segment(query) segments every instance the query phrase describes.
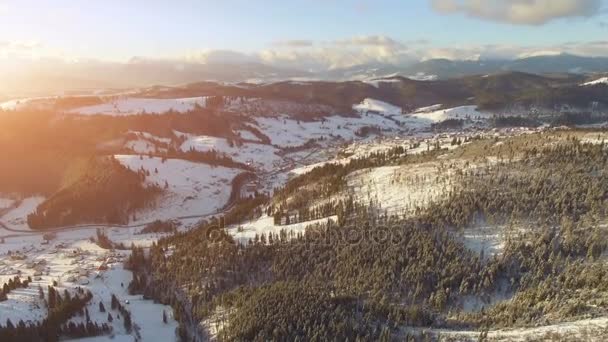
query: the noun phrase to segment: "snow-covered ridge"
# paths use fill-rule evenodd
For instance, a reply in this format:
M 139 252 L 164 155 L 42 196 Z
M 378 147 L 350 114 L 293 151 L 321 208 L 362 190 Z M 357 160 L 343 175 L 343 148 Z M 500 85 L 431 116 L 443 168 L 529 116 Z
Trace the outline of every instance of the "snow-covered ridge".
M 70 111 L 71 114 L 92 115 L 100 115 L 121 116 L 143 114 L 162 114 L 171 111 L 183 113 L 194 110 L 198 106 L 204 107 L 206 104 L 207 97 L 193 97 L 191 98 L 157 99 L 153 98 L 124 98 L 114 99 L 102 104 L 77 108 Z
M 592 81 L 582 84 L 582 86 L 589 86 L 601 84 L 608 84 L 608 77 L 604 77 L 597 79 L 593 81 Z
M 468 118 L 473 119 L 478 118 L 488 118 L 492 116 L 492 114 L 478 111 L 476 106 L 460 106 L 462 107 L 457 107 L 445 109 L 441 109 L 432 111 L 427 111 L 421 112 L 420 109 L 414 113 L 407 115 L 417 118 L 422 119 L 429 120 L 435 123 L 441 122 L 450 119 L 464 119 Z M 433 106 L 427 108 L 431 109 Z
M 378 100 L 368 98 L 364 100 L 359 104 L 354 105 L 352 108 L 360 113 L 375 112 L 383 114 L 401 114 L 402 110 L 400 107 Z
M 380 84 L 387 83 L 401 83 L 401 80 L 397 79 L 373 79 L 371 80 L 364 80 L 363 82 L 370 85 L 375 86 L 373 87 L 379 88 L 380 86 Z

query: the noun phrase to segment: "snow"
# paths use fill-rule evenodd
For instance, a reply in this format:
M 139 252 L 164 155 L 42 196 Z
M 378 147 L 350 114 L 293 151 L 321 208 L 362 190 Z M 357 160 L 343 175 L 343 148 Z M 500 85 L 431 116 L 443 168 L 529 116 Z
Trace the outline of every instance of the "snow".
M 477 111 L 477 106 L 462 106 L 453 108 L 437 110 L 429 112 L 423 112 L 419 111 L 420 109 L 414 113 L 408 115 L 415 118 L 426 120 L 429 120 L 433 123 L 438 123 L 450 119 L 464 119 L 469 118 L 474 119 L 479 117 L 482 118 L 488 118 L 492 116 L 492 114 Z
M 134 134 L 140 138 L 153 141 L 167 144 L 171 143 L 171 139 L 169 138 L 159 137 L 150 133 L 146 132 L 138 131 L 133 131 L 131 130 L 127 133 L 131 133 Z
M 232 145 L 224 138 L 208 136 L 197 136 L 187 135 L 187 140 L 181 146 L 182 151 L 188 151 L 192 149 L 202 152 L 215 151 L 226 154 L 236 161 L 245 164 L 251 164 L 256 167 L 268 171 L 282 163 L 282 158 L 276 154 L 279 150 L 273 146 L 255 143 L 245 143 L 240 146 Z
M 287 225 L 274 225 L 274 218 L 264 215 L 263 216 L 252 221 L 229 227 L 227 230 L 233 237 L 233 238 L 241 243 L 245 244 L 254 239 L 256 235 L 260 236 L 264 233 L 267 237 L 269 233 L 278 234 L 282 231 L 286 232 L 288 237 L 292 234 L 304 233 L 308 227 L 323 223 L 329 222 L 330 220 L 337 221 L 337 216 L 334 216 L 326 218 L 293 224 Z
M 15 202 L 15 200 L 10 198 L 1 198 L 0 196 L 0 209 L 5 209 L 9 208 L 13 206 Z
M 261 140 L 249 130 L 239 130 L 236 132 L 242 139 L 247 140 L 258 142 Z
M 294 147 L 303 145 L 312 139 L 343 140 L 348 141 L 361 138 L 356 136 L 357 130 L 364 127 L 374 126 L 380 128 L 383 132 L 395 134 L 402 130 L 395 120 L 385 116 L 371 113 L 356 118 L 337 116 L 330 116 L 321 121 L 304 122 L 291 119 L 285 116 L 277 117 L 266 117 L 256 118 L 257 125 L 262 133 L 270 138 L 273 145 L 281 147 Z
M 374 203 L 381 214 L 387 212 L 391 214 L 402 215 L 411 213 L 417 208 L 422 208 L 433 202 L 441 200 L 452 187 L 450 176 L 449 172 L 439 173 L 435 163 L 427 163 L 418 165 L 388 166 L 362 170 L 351 173 L 347 179 L 347 184 L 350 190 L 357 200 L 362 203 Z
M 469 249 L 479 255 L 483 254 L 484 258 L 486 259 L 496 255 L 501 255 L 505 245 L 505 240 L 504 235 L 502 232 L 505 227 L 481 227 L 477 228 L 467 228 L 463 234 L 463 244 Z
M 9 211 L 4 215 L 0 219 L 0 220 L 10 228 L 29 229 L 27 222 L 27 216 L 35 211 L 38 206 L 43 202 L 44 202 L 45 198 L 40 196 L 26 198 L 20 201 L 16 207 Z
M 24 98 L 14 99 L 0 103 L 0 110 L 9 111 L 15 111 L 20 110 L 26 108 L 30 106 L 34 103 L 37 103 L 37 107 L 40 108 L 48 107 L 52 101 L 58 97 L 33 97 L 31 98 Z
M 102 104 L 77 108 L 70 111 L 69 113 L 85 115 L 101 115 L 120 116 L 135 115 L 144 113 L 151 114 L 162 114 L 171 111 L 183 113 L 193 110 L 197 105 L 205 107 L 206 101 L 206 97 L 194 97 L 190 98 L 163 99 L 147 98 L 124 98 L 114 99 L 106 103 Z
M 7 111 L 12 110 L 16 110 L 21 108 L 25 106 L 29 101 L 28 99 L 17 99 L 15 100 L 11 100 L 1 103 L 0 104 L 0 109 L 3 110 Z
M 172 316 L 172 308 L 143 299 L 138 295 L 132 296 L 127 293 L 127 287 L 132 278 L 131 272 L 123 269 L 122 261 L 130 252 L 105 250 L 90 242 L 89 238 L 95 235 L 95 230 L 80 229 L 58 233 L 52 244 L 42 245 L 40 235 L 35 235 L 21 237 L 7 238 L 5 244 L 0 245 L 0 283 L 6 282 L 16 274 L 17 270 L 21 272 L 21 279 L 25 279 L 29 276 L 34 279 L 28 288 L 11 291 L 8 301 L 0 302 L 0 321 L 5 322 L 8 317 L 16 324 L 19 320 L 35 322 L 42 320 L 47 313 L 42 301 L 37 294 L 39 285 L 46 294 L 47 287 L 54 281 L 58 282 L 57 290 L 61 292 L 68 290 L 72 292 L 75 288 L 80 287 L 93 292 L 93 298 L 88 307 L 91 320 L 100 324 L 107 322 L 107 315 L 110 311 L 114 318 L 112 335 L 86 339 L 82 341 L 133 341 L 137 331 L 141 335 L 142 341 L 173 341 L 177 323 Z M 127 334 L 123 326 L 122 320 L 117 319 L 117 312 L 112 312 L 110 302 L 112 293 L 116 295 L 121 303 L 130 302 L 126 307 L 131 313 L 134 329 L 133 334 Z M 132 235 L 134 230 L 122 228 L 120 233 L 107 235 L 116 242 L 127 242 L 118 238 L 120 236 L 127 238 Z M 7 251 L 18 251 L 25 256 L 24 260 L 14 260 L 9 257 Z M 98 308 L 100 299 L 104 304 L 107 312 L 102 314 Z M 161 319 L 163 310 L 167 313 L 168 323 L 164 324 Z M 76 316 L 70 320 L 77 323 L 84 321 L 84 317 Z M 107 271 L 97 271 L 102 264 L 109 266 Z
M 601 84 L 605 84 L 608 85 L 608 77 L 604 77 L 597 79 L 593 81 L 592 81 L 582 84 L 582 86 L 589 86 Z
M 380 86 L 380 84 L 387 83 L 401 83 L 401 80 L 397 79 L 375 79 L 373 80 L 367 80 L 363 81 L 364 83 L 369 84 L 377 88 L 381 87 Z
M 362 103 L 354 105 L 353 109 L 361 113 L 365 113 L 369 111 L 376 111 L 383 114 L 401 114 L 402 110 L 401 108 L 382 101 L 377 100 L 368 98 L 364 100 L 363 99 Z
M 422 113 L 431 112 L 439 110 L 442 106 L 442 104 L 436 104 L 434 105 L 429 106 L 425 107 L 422 107 L 415 110 L 415 113 Z
M 21 320 L 27 323 L 32 322 L 37 322 L 46 317 L 46 311 L 42 311 L 43 304 L 41 300 L 39 300 L 37 288 L 33 283 L 30 287 L 23 289 L 18 289 L 11 291 L 8 295 L 8 300 L 0 303 L 0 321 L 3 326 L 9 318 L 13 324 L 17 324 Z M 11 276 L 0 282 L 0 285 L 6 283 Z
M 124 148 L 128 149 L 136 153 L 141 154 L 147 154 L 157 152 L 165 152 L 167 148 L 161 147 L 156 146 L 159 145 L 166 145 L 170 144 L 172 140 L 169 138 L 159 137 L 154 135 L 147 132 L 130 131 L 128 132 L 138 138 L 129 140 L 124 144 Z
M 107 322 L 107 316 L 110 311 L 114 317 L 113 326 L 114 330 L 114 334 L 120 337 L 131 337 L 125 331 L 121 320 L 116 319 L 118 311 L 112 313 L 111 306 L 111 295 L 115 294 L 124 307 L 131 312 L 134 330 L 133 334 L 137 331 L 141 337 L 141 341 L 174 341 L 177 323 L 172 316 L 172 309 L 168 306 L 157 304 L 150 300 L 144 300 L 141 295 L 129 295 L 127 291 L 127 287 L 132 278 L 132 273 L 118 266 L 103 273 L 102 278 L 94 278 L 87 287 L 94 293 L 94 297 L 89 305 L 88 310 L 93 321 L 102 322 Z M 96 337 L 96 341 L 116 341 L 108 336 Z M 99 300 L 102 300 L 106 309 L 105 313 L 99 312 Z M 167 313 L 168 324 L 163 324 L 162 315 L 163 310 Z M 127 299 L 130 304 L 124 304 Z M 82 341 L 88 341 L 91 339 L 85 339 Z
M 418 74 L 406 76 L 406 78 L 408 78 L 412 80 L 421 81 L 434 81 L 440 78 L 436 75 L 430 75 L 426 74 L 423 72 L 419 72 Z
M 133 155 L 116 155 L 115 158 L 130 169 L 136 171 L 142 169 L 149 172 L 150 176 L 146 177 L 146 183 L 157 185 L 164 189 L 166 183 L 168 185 L 156 208 L 142 211 L 136 215 L 137 221 L 150 221 L 158 219 L 166 220 L 179 217 L 199 215 L 201 216 L 213 214 L 229 201 L 231 190 L 231 183 L 234 177 L 241 173 L 241 170 L 175 159 L 168 159 L 163 162 L 162 158 Z
M 582 341 L 603 340 L 600 336 L 604 336 L 608 322 L 608 317 L 601 317 L 597 318 L 583 319 L 570 322 L 566 322 L 550 325 L 528 328 L 509 329 L 489 330 L 487 334 L 487 340 L 492 341 L 505 341 L 514 342 L 537 341 L 537 340 L 548 341 L 560 340 L 567 341 Z M 463 341 L 477 341 L 480 335 L 480 331 L 462 331 L 442 329 L 404 328 L 405 331 L 419 332 L 423 331 L 432 332 L 441 336 L 441 340 L 450 341 L 454 340 Z
M 136 153 L 141 154 L 146 154 L 155 152 L 157 148 L 155 144 L 147 140 L 142 139 L 138 139 L 136 140 L 131 140 L 127 142 L 124 146 L 126 148 Z

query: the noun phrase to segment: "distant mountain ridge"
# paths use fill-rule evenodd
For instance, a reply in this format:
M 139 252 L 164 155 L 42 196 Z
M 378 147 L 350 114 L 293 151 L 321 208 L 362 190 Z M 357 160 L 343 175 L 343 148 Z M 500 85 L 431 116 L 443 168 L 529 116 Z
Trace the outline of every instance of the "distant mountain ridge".
M 0 94 L 20 93 L 26 95 L 57 93 L 81 90 L 114 89 L 152 86 L 160 84 L 165 85 L 180 85 L 204 81 L 235 84 L 243 83 L 254 84 L 268 84 L 287 80 L 310 81 L 344 81 L 359 80 L 368 81 L 379 78 L 400 77 L 416 80 L 446 80 L 474 76 L 481 76 L 509 72 L 519 72 L 541 75 L 586 75 L 608 73 L 608 57 L 586 57 L 567 54 L 546 56 L 536 56 L 513 60 L 459 60 L 435 59 L 423 61 L 408 65 L 397 65 L 377 63 L 314 72 L 295 69 L 286 69 L 253 62 L 226 62 L 214 61 L 206 64 L 198 63 L 140 59 L 136 58 L 128 63 L 105 63 L 97 62 L 63 63 L 59 62 L 22 73 L 15 72 L 5 75 L 7 81 L 0 85 Z

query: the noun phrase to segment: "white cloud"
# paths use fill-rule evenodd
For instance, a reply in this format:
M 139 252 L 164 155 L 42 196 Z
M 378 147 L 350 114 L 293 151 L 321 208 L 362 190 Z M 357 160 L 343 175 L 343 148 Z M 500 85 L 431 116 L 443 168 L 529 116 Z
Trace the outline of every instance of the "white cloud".
M 402 44 L 387 36 L 381 35 L 366 35 L 364 36 L 357 36 L 346 39 L 337 40 L 332 42 L 332 44 L 340 46 L 346 46 L 350 45 L 355 46 L 400 46 Z
M 42 51 L 42 46 L 40 43 L 32 41 L 0 41 L 0 57 L 5 59 L 10 58 L 38 58 Z
M 578 17 L 589 17 L 599 13 L 602 4 L 602 0 L 430 0 L 433 9 L 440 13 L 446 14 L 457 13 L 463 13 L 469 16 L 490 20 L 510 23 L 514 24 L 535 25 L 541 25 L 553 20 L 561 18 Z
M 298 48 L 311 47 L 315 44 L 312 40 L 305 40 L 295 39 L 293 40 L 283 40 L 274 42 L 272 45 L 278 47 Z
M 196 62 L 206 64 L 213 64 L 220 63 L 233 64 L 246 63 L 259 62 L 260 60 L 255 55 L 243 53 L 231 50 L 202 50 L 204 51 L 193 52 L 187 53 L 184 57 L 185 60 L 189 62 Z
M 486 45 L 441 46 L 427 41 L 402 41 L 386 36 L 360 36 L 334 41 L 285 41 L 281 44 L 275 43 L 265 50 L 246 53 L 228 50 L 209 50 L 195 51 L 178 55 L 152 58 L 142 57 L 132 58 L 129 63 L 165 65 L 176 70 L 181 70 L 188 64 L 229 64 L 262 63 L 276 67 L 314 71 L 351 67 L 366 64 L 382 63 L 398 65 L 406 65 L 422 60 L 441 58 L 456 60 L 472 60 L 511 59 L 542 55 L 552 55 L 564 53 L 586 56 L 608 56 L 608 41 L 573 42 L 541 46 L 529 46 L 498 44 Z M 67 57 L 58 52 L 51 54 L 44 54 L 50 50 L 34 42 L 0 42 L 0 69 L 8 65 L 9 58 L 24 60 L 29 59 L 36 61 L 44 57 L 54 57 L 64 61 L 74 61 L 74 57 Z
M 256 54 L 262 62 L 276 66 L 312 70 L 318 70 L 342 68 L 369 63 L 389 63 L 396 64 L 414 61 L 413 57 L 404 43 L 384 35 L 362 35 L 331 41 L 315 42 L 308 40 L 290 40 L 273 43 L 273 47 Z M 426 41 L 417 41 L 412 45 L 420 45 Z

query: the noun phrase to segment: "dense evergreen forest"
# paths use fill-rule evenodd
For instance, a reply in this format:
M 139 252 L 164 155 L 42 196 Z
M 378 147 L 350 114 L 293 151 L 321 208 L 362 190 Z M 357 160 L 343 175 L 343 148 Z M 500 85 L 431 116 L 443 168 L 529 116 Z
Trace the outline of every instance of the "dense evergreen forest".
M 562 135 L 556 143 L 548 144 L 544 136 L 534 135 L 508 139 L 499 145 L 494 139 L 475 140 L 451 152 L 436 150 L 414 157 L 397 151 L 340 166 L 325 166 L 293 180 L 277 194 L 272 203 L 280 203 L 303 188 L 317 189 L 311 198 L 333 192 L 328 183 L 339 187 L 344 176 L 358 167 L 426 161 L 441 155 L 442 163 L 451 164 L 458 158 L 476 166 L 458 171 L 459 186 L 443 200 L 432 204 L 411 216 L 392 216 L 362 204 L 341 202 L 339 220 L 311 227 L 303 234 L 281 233 L 257 236 L 246 244 L 237 243 L 222 228 L 222 222 L 210 222 L 191 232 L 178 234 L 162 240 L 150 250 L 149 258 L 135 250 L 130 265 L 137 275 L 129 290 L 172 305 L 181 324 L 179 333 L 186 341 L 198 325 L 219 327 L 219 340 L 407 340 L 417 335 L 405 327 L 437 327 L 453 329 L 484 329 L 502 327 L 517 327 L 606 314 L 608 306 L 608 266 L 603 261 L 607 246 L 605 222 L 608 197 L 608 151 L 603 143 L 583 143 L 574 136 Z M 466 247 L 461 237 L 463 229 L 489 225 L 504 229 L 504 249 L 497 255 L 479 254 Z M 484 303 L 482 310 L 465 310 L 462 305 L 470 299 Z M 496 155 L 496 163 L 479 163 L 487 155 Z M 261 215 L 262 209 L 250 206 L 250 215 Z M 513 300 L 495 303 L 496 295 Z M 229 213 L 224 220 L 233 221 Z

